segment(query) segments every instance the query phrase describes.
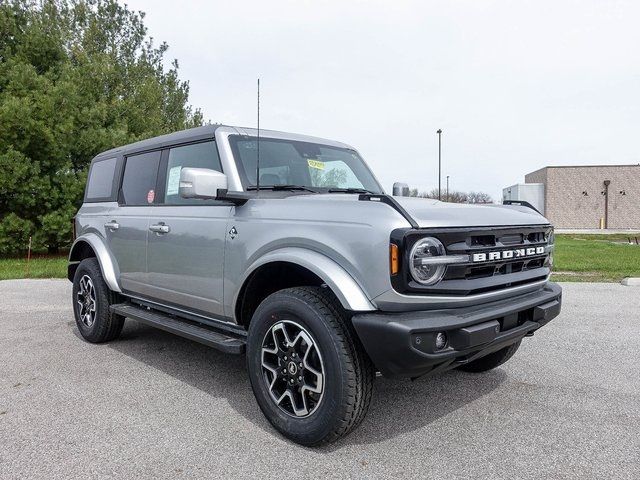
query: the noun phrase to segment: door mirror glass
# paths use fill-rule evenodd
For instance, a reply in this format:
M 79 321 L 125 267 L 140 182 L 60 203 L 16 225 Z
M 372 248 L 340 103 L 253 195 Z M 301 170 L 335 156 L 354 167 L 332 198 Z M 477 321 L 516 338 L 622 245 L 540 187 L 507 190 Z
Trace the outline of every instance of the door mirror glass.
M 202 168 L 195 168 L 183 167 L 180 172 L 179 193 L 182 198 L 207 199 L 214 199 L 218 198 L 222 190 L 227 190 L 227 178 L 225 174 L 214 170 Z

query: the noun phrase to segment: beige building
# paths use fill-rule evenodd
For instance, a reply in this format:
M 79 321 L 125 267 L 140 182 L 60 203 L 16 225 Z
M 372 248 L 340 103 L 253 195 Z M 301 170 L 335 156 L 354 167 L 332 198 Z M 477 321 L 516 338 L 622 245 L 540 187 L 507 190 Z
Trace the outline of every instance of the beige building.
M 544 200 L 544 214 L 557 228 L 592 229 L 602 227 L 613 229 L 640 229 L 640 165 L 576 166 L 546 167 L 526 175 L 524 180 L 528 184 L 543 184 Z

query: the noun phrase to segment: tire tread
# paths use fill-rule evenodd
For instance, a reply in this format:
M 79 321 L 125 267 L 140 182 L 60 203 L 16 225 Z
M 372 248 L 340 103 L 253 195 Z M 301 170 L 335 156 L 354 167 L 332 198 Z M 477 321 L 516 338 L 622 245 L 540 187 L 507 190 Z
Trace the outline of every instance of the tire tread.
M 330 436 L 326 438 L 325 442 L 332 442 L 349 433 L 361 423 L 369 408 L 372 396 L 375 373 L 373 365 L 364 350 L 350 321 L 347 317 L 344 310 L 335 298 L 326 288 L 318 287 L 297 287 L 290 289 L 292 293 L 300 295 L 317 308 L 319 312 L 324 312 L 325 321 L 335 329 L 341 340 L 341 348 L 350 353 L 346 356 L 349 360 L 347 368 L 347 373 L 350 379 L 349 386 L 353 393 L 349 397 L 351 401 L 345 416 L 340 421 L 339 425 Z
M 373 384 L 375 377 L 375 369 L 364 349 L 353 327 L 349 316 L 328 288 L 304 286 L 284 289 L 273 294 L 284 300 L 300 302 L 314 312 L 319 318 L 333 333 L 334 345 L 343 362 L 342 381 L 344 387 L 343 398 L 347 400 L 339 410 L 341 417 L 336 419 L 330 430 L 320 438 L 295 436 L 289 437 L 300 443 L 310 447 L 333 442 L 346 435 L 356 428 L 363 420 L 369 408 L 373 392 Z
M 104 307 L 96 318 L 97 326 L 96 330 L 88 334 L 83 331 L 77 319 L 79 329 L 86 340 L 92 343 L 104 343 L 116 339 L 121 333 L 124 323 L 125 318 L 112 312 L 109 307 L 111 305 L 119 303 L 120 297 L 117 293 L 109 289 L 104 280 L 98 260 L 94 257 L 83 259 L 76 271 L 74 278 L 74 284 L 81 275 L 86 271 L 93 281 L 96 294 L 96 302 Z M 74 313 L 76 307 L 74 302 Z

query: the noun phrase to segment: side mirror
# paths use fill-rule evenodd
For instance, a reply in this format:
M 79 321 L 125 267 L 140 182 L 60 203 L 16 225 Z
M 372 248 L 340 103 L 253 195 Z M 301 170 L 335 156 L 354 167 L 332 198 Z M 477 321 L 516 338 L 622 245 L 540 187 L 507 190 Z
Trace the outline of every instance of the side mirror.
M 210 169 L 185 167 L 180 170 L 179 193 L 182 198 L 211 199 L 217 199 L 222 191 L 227 189 L 227 176 L 220 172 Z
M 407 197 L 410 195 L 410 191 L 409 186 L 405 183 L 399 182 L 395 182 L 393 185 L 392 195 L 395 196 L 402 196 Z

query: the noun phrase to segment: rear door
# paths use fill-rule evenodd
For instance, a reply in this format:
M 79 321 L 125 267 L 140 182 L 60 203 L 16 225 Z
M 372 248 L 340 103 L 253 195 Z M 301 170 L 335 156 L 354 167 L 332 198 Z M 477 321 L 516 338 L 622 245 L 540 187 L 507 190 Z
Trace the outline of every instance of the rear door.
M 161 303 L 199 314 L 219 318 L 224 316 L 223 301 L 223 274 L 225 241 L 228 221 L 232 207 L 218 200 L 182 199 L 178 194 L 180 172 L 183 167 L 205 168 L 222 171 L 219 155 L 214 140 L 175 146 L 163 152 L 158 185 L 158 201 L 152 212 L 149 223 L 147 258 L 148 266 L 148 295 Z
M 145 294 L 147 279 L 146 253 L 150 209 L 156 200 L 156 185 L 161 156 L 161 150 L 126 156 L 124 170 L 122 181 L 118 194 L 118 207 L 109 212 L 104 225 L 107 242 L 116 261 L 120 274 L 120 285 L 124 292 L 138 294 Z

